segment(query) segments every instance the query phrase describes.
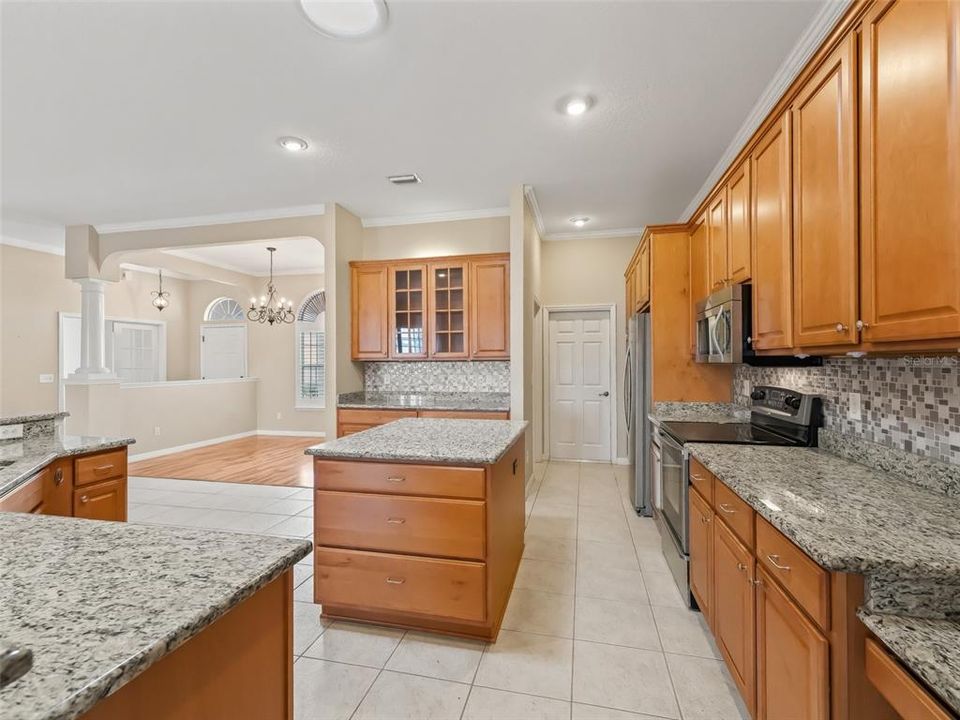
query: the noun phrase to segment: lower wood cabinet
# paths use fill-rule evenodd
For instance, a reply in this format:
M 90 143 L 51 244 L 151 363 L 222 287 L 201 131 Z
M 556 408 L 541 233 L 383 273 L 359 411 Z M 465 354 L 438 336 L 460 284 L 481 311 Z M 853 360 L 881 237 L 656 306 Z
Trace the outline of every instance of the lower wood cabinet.
M 127 513 L 126 490 L 126 478 L 115 478 L 106 481 L 76 488 L 74 492 L 74 517 L 99 520 L 114 520 L 125 521 Z
M 691 590 L 710 628 L 714 626 L 713 598 L 714 584 L 714 539 L 713 526 L 714 516 L 709 504 L 696 490 L 691 490 L 689 497 L 689 533 L 690 555 L 689 578 Z

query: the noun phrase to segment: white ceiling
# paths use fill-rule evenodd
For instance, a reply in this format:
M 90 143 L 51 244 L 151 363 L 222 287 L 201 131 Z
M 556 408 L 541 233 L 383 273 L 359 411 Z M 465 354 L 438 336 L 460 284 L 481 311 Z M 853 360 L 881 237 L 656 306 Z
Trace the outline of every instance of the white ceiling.
M 164 253 L 233 271 L 255 276 L 267 276 L 269 272 L 269 254 L 266 247 L 275 247 L 274 260 L 274 275 L 322 273 L 324 266 L 323 249 L 316 239 L 304 237 L 229 245 L 196 247 L 188 250 L 174 249 L 163 251 Z
M 590 231 L 640 227 L 648 223 L 675 221 L 698 190 L 822 2 L 778 0 L 750 2 L 390 2 L 390 21 L 384 33 L 363 42 L 331 40 L 310 29 L 294 1 L 212 2 L 2 2 L 2 208 L 4 221 L 110 224 L 339 202 L 365 219 L 506 207 L 510 189 L 523 182 L 535 188 L 547 233 L 570 232 L 569 217 L 587 214 Z M 590 92 L 597 104 L 587 115 L 572 119 L 555 112 L 558 98 L 573 91 Z M 300 156 L 281 151 L 275 138 L 289 134 L 308 138 L 312 150 Z M 385 175 L 419 172 L 423 185 L 394 187 Z

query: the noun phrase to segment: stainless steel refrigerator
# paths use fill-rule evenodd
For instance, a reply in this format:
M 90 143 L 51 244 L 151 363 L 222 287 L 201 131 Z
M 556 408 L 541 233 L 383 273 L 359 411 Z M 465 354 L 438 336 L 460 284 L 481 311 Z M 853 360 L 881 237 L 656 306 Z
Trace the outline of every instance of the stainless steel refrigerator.
M 635 509 L 640 515 L 652 515 L 652 486 L 650 421 L 648 417 L 651 410 L 651 352 L 650 313 L 637 313 L 628 319 L 626 357 L 624 383 L 624 417 L 627 429 L 630 469 L 632 481 L 632 498 Z

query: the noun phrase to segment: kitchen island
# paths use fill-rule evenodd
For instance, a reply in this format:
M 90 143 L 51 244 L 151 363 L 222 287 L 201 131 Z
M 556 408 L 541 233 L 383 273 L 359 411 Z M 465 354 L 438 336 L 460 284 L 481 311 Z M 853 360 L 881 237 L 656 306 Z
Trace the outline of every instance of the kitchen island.
M 495 640 L 511 591 L 523 549 L 524 513 L 524 422 L 500 420 L 399 419 L 307 450 L 314 457 L 315 501 L 314 519 L 315 551 L 314 597 L 326 616 Z
M 32 651 L 32 667 L 0 690 L 0 716 L 6 720 L 58 720 L 81 717 L 87 720 L 203 718 L 288 718 L 292 716 L 292 566 L 310 551 L 309 541 L 16 513 L 0 513 L 0 647 Z

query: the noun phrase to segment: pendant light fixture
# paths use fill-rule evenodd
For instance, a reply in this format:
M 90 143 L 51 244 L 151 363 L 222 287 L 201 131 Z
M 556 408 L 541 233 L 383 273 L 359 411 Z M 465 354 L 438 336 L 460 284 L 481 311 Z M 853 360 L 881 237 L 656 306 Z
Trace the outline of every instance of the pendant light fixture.
M 170 293 L 163 290 L 162 269 L 158 269 L 159 280 L 158 291 L 152 291 L 151 294 L 153 297 L 152 304 L 157 310 L 162 312 L 169 304 Z
M 248 320 L 252 322 L 267 323 L 272 326 L 274 324 L 292 323 L 295 319 L 292 310 L 292 302 L 282 297 L 277 298 L 277 294 L 273 278 L 273 254 L 277 249 L 273 247 L 266 248 L 270 254 L 270 265 L 269 280 L 267 286 L 267 294 L 260 297 L 258 306 L 258 299 L 252 296 L 250 307 L 247 314 Z

